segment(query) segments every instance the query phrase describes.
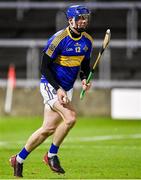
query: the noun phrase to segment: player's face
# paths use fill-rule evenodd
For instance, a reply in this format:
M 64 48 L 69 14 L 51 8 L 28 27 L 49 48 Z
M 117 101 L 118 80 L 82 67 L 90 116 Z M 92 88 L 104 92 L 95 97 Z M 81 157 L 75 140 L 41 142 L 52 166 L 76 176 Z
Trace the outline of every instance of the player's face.
M 77 18 L 76 25 L 78 29 L 86 29 L 88 25 L 89 19 L 89 15 L 83 14 L 85 15 L 81 15 Z
M 74 32 L 79 33 L 85 31 L 88 25 L 89 21 L 89 14 L 83 14 L 81 15 L 76 18 L 70 18 L 69 21 L 70 26 L 73 30 Z

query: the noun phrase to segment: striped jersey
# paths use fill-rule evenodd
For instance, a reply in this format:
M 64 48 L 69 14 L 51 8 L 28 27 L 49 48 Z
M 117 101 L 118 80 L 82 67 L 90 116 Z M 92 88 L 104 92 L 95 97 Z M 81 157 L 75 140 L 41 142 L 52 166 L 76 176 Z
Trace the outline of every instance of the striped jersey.
M 84 58 L 86 59 L 90 59 L 91 54 L 92 50 L 93 40 L 91 36 L 87 33 L 86 32 L 82 32 L 80 37 L 76 38 L 72 37 L 68 26 L 67 28 L 57 32 L 48 40 L 46 46 L 45 46 L 43 51 L 52 59 L 51 70 L 54 77 L 57 82 L 63 89 L 67 91 L 73 88 L 74 83 L 76 79 L 82 62 Z M 47 79 L 42 75 L 41 80 L 41 82 L 45 82 L 48 83 Z

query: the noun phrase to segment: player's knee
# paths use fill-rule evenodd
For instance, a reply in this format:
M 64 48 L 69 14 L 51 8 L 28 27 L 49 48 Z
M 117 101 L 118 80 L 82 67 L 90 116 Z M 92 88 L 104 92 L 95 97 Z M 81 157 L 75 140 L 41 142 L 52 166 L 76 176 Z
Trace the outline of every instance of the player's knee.
M 42 135 L 46 137 L 47 137 L 53 134 L 55 130 L 55 128 L 53 127 L 43 127 L 42 130 Z
M 71 112 L 67 117 L 66 124 L 69 128 L 73 127 L 76 121 L 76 112 Z

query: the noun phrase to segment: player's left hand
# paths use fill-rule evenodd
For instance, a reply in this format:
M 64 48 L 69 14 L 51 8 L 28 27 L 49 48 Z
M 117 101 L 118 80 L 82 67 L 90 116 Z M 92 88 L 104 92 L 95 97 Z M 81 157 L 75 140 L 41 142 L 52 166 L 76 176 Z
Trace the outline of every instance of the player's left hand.
M 85 91 L 89 90 L 91 86 L 91 85 L 90 81 L 87 85 L 86 79 L 83 79 L 82 82 L 82 89 Z

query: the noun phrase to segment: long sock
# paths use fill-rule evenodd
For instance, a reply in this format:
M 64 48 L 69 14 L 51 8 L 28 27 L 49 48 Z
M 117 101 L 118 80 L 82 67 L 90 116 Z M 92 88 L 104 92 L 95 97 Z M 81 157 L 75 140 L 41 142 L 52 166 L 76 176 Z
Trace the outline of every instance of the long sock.
M 26 159 L 30 152 L 28 152 L 24 147 L 17 156 L 16 159 L 19 163 L 24 163 L 22 162 Z
M 48 157 L 50 157 L 54 156 L 58 153 L 59 147 L 60 146 L 57 146 L 52 143 L 50 149 L 48 153 Z

